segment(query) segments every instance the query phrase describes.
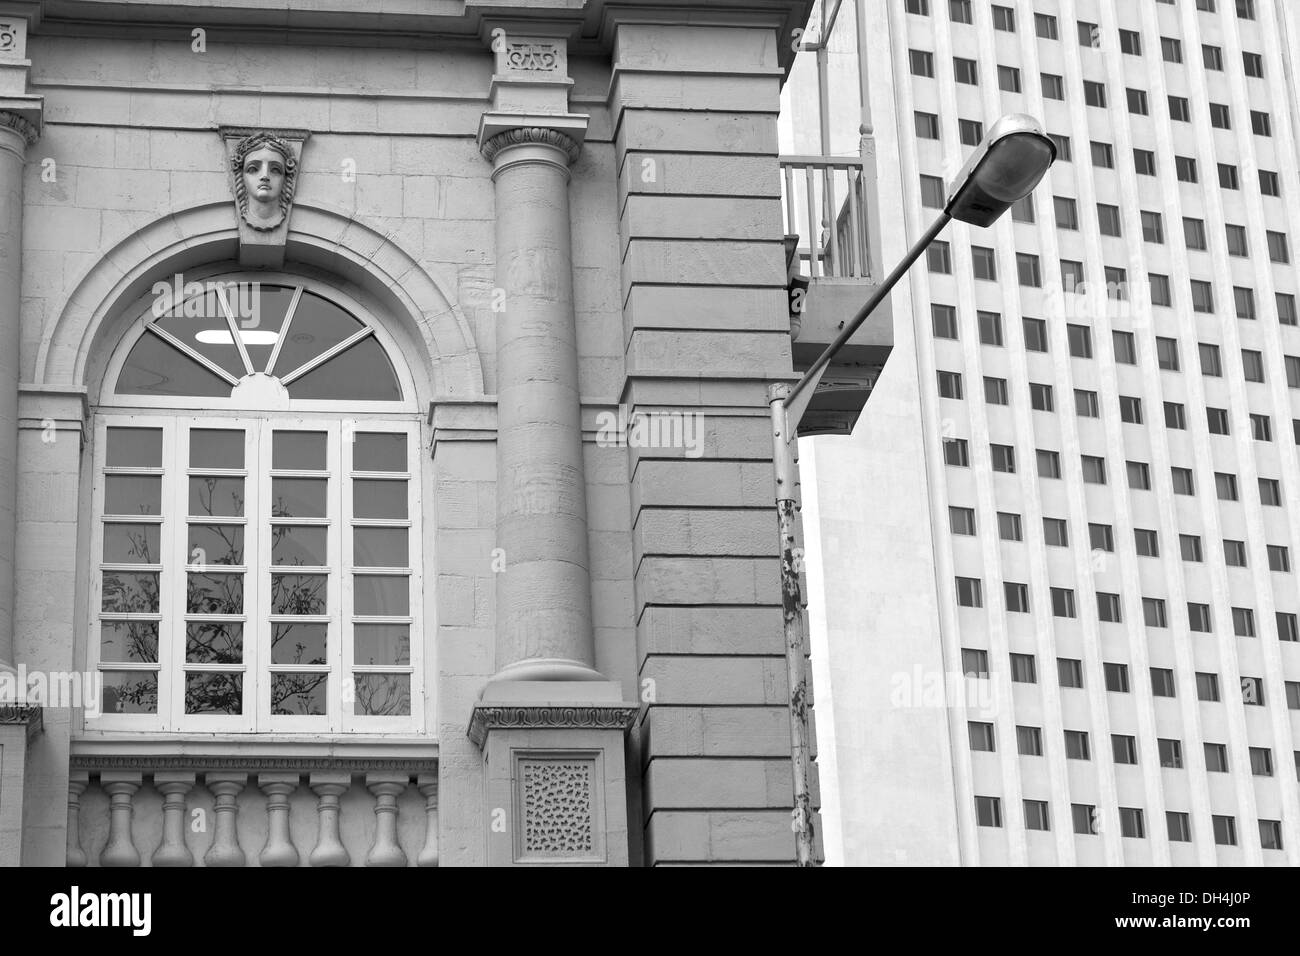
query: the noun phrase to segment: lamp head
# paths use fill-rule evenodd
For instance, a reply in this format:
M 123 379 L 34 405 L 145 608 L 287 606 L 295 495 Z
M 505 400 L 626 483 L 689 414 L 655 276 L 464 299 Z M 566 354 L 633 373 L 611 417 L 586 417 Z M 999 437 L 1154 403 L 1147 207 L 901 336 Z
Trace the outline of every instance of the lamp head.
M 945 211 L 950 217 L 978 226 L 990 226 L 1009 208 L 1033 190 L 1056 158 L 1056 147 L 1037 120 L 1025 114 L 1007 114 L 995 123 L 959 172 L 949 190 Z

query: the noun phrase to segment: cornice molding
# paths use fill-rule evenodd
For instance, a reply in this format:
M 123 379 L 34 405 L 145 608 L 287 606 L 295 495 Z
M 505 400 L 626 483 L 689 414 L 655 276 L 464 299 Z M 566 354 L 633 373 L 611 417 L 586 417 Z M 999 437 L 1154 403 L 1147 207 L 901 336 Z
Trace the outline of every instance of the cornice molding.
M 480 149 L 486 161 L 493 162 L 501 151 L 510 147 L 524 145 L 540 145 L 549 146 L 562 152 L 567 156 L 569 163 L 575 162 L 580 154 L 580 146 L 574 139 L 553 129 L 533 126 L 516 128 L 498 134 L 485 141 Z
M 316 771 L 329 771 L 359 774 L 382 772 L 415 775 L 437 773 L 438 760 L 431 758 L 392 758 L 285 756 L 208 756 L 198 755 L 118 756 L 107 754 L 73 754 L 70 759 L 70 768 L 74 771 L 100 772 L 109 771 L 131 771 L 144 772 L 180 771 L 195 772 L 224 771 L 256 773 L 278 771 L 309 773 Z
M 468 730 L 469 738 L 481 748 L 491 730 L 510 729 L 625 730 L 630 728 L 639 710 L 637 706 L 619 704 L 606 706 L 475 706 Z

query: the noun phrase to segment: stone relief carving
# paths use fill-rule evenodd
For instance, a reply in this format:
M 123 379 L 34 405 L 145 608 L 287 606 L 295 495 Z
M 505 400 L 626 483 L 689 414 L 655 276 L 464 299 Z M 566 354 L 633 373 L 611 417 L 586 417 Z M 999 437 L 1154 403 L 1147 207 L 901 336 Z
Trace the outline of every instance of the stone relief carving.
M 20 36 L 17 24 L 9 21 L 0 21 L 0 56 L 22 56 L 22 51 L 20 43 Z
M 562 728 L 608 730 L 628 730 L 640 709 L 635 705 L 586 706 L 478 706 L 473 710 L 468 736 L 481 748 L 490 729 Z
M 506 65 L 509 70 L 536 72 L 555 72 L 561 67 L 559 53 L 556 45 L 533 42 L 509 43 L 506 50 Z
M 591 855 L 594 850 L 592 761 L 526 760 L 521 762 L 522 778 L 522 850 L 524 855 L 562 857 Z
M 296 186 L 298 162 L 293 149 L 285 140 L 271 132 L 258 132 L 243 138 L 235 148 L 231 161 L 234 190 L 240 214 L 246 224 L 259 232 L 273 230 L 281 224 L 288 215 Z

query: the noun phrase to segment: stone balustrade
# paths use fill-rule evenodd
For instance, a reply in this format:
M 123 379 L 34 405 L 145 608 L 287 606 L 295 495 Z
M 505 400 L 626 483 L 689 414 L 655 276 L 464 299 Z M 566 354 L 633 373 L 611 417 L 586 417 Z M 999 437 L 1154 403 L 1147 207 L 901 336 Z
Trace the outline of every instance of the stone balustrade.
M 436 760 L 339 761 L 248 760 L 194 761 L 186 768 L 176 757 L 111 761 L 75 760 L 68 789 L 68 866 L 222 866 L 438 866 L 438 792 Z

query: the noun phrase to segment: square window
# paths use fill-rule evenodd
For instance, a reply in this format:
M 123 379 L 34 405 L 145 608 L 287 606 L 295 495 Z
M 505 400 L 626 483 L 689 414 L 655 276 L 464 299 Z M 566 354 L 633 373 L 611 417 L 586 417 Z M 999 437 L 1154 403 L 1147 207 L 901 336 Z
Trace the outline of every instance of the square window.
M 1223 543 L 1225 562 L 1229 567 L 1247 567 L 1247 555 L 1244 541 L 1233 539 L 1225 539 Z
M 980 579 L 960 576 L 955 579 L 959 606 L 975 608 L 982 608 L 982 591 Z
M 1121 693 L 1129 693 L 1128 666 L 1121 663 L 1103 663 L 1106 690 L 1110 692 Z
M 1210 109 L 1211 126 L 1214 128 L 1227 129 L 1231 129 L 1230 110 L 1226 104 L 1214 103 L 1209 103 Z
M 984 377 L 984 387 L 985 399 L 988 404 L 1003 405 L 1008 405 L 1008 396 L 1007 383 L 1005 379 Z
M 1114 762 L 1118 764 L 1137 764 L 1137 749 L 1135 737 L 1128 735 L 1121 735 L 1113 734 L 1111 737 Z
M 1202 44 L 1203 58 L 1203 62 L 1206 69 L 1218 71 L 1223 71 L 1223 61 L 1221 48 L 1212 45 Z
M 1277 820 L 1266 820 L 1262 819 L 1258 821 L 1261 844 L 1261 848 L 1265 850 L 1283 850 L 1281 822 Z
M 920 175 L 921 202 L 923 207 L 943 209 L 945 205 L 945 186 L 942 178 L 926 175 Z
M 1207 418 L 1208 428 L 1211 434 L 1226 435 L 1230 434 L 1229 420 L 1226 409 L 1216 408 L 1207 408 Z
M 909 53 L 910 72 L 914 75 L 931 78 L 934 76 L 933 53 L 912 49 Z
M 1048 352 L 1047 333 L 1046 324 L 1044 320 L 1033 318 L 1024 318 L 1022 322 L 1025 342 L 1025 347 L 1028 351 L 1043 352 Z
M 1106 99 L 1106 91 L 1103 83 L 1094 81 L 1084 80 L 1083 82 L 1085 95 L 1085 102 L 1089 107 L 1105 108 L 1107 104 Z
M 1162 245 L 1164 241 L 1162 218 L 1159 213 L 1147 211 L 1141 211 L 1141 218 L 1144 241 Z
M 1158 532 L 1153 529 L 1134 529 L 1136 553 L 1140 557 L 1159 557 Z
M 1092 358 L 1091 332 L 1087 326 L 1075 324 L 1067 324 L 1067 335 L 1070 353 L 1073 357 L 1084 358 Z
M 953 57 L 954 78 L 956 82 L 971 85 L 978 85 L 978 73 L 976 61 L 967 58 Z
M 1074 198 L 1054 196 L 1053 201 L 1054 216 L 1057 228 L 1069 230 L 1078 230 L 1078 223 L 1077 204 Z
M 1140 34 L 1136 31 L 1124 29 L 1119 30 L 1121 51 L 1125 54 L 1141 56 L 1141 39 Z
M 995 752 L 994 728 L 992 723 L 972 721 L 968 721 L 968 732 L 971 751 Z
M 1195 159 L 1189 157 L 1175 156 L 1175 160 L 1176 176 L 1179 181 L 1194 183 L 1198 182 L 1198 177 L 1196 163 Z
M 1114 552 L 1114 545 L 1113 530 L 1111 526 L 1105 524 L 1089 523 L 1089 540 L 1091 549 L 1107 552 Z
M 1082 661 L 1078 659 L 1058 658 L 1058 676 L 1061 687 L 1070 688 L 1083 688 L 1083 681 Z
M 995 252 L 992 248 L 976 246 L 972 246 L 971 250 L 973 270 L 975 278 L 990 281 L 996 281 L 997 277 Z
M 1076 618 L 1075 596 L 1073 590 L 1054 587 L 1050 589 L 1054 617 L 1072 619 Z
M 1009 7 L 995 4 L 992 8 L 993 16 L 994 29 L 1005 32 L 1015 32 L 1015 13 L 1013 9 Z
M 1100 37 L 1100 29 L 1098 25 L 1094 23 L 1083 21 L 1077 21 L 1077 33 L 1080 46 L 1096 48 L 1100 48 L 1101 44 Z
M 995 472 L 1010 473 L 1015 473 L 1015 455 L 1013 446 L 991 443 L 990 448 L 992 467 Z
M 1030 383 L 1031 408 L 1036 411 L 1053 412 L 1054 408 L 1053 386 L 1039 383 Z
M 1000 798 L 989 796 L 976 796 L 977 825 L 985 827 L 1002 827 L 1001 819 Z
M 955 506 L 949 506 L 950 522 L 950 531 L 956 535 L 976 535 L 975 514 L 974 509 Z
M 1255 4 L 1255 0 L 1236 0 L 1236 14 L 1240 19 L 1254 20 L 1256 16 Z
M 1106 484 L 1105 462 L 1103 458 L 1096 456 L 1082 455 L 1081 462 L 1084 483 Z
M 983 127 L 981 122 L 967 119 L 959 119 L 959 138 L 962 145 L 971 146 L 978 146 L 983 138 Z
M 1095 167 L 1102 168 L 1114 168 L 1113 148 L 1111 144 L 1093 141 L 1090 145 L 1092 163 Z
M 1034 656 L 1029 654 L 1010 653 L 1012 682 L 1037 683 Z
M 1281 232 L 1269 230 L 1266 235 L 1269 251 L 1270 260 L 1275 263 L 1285 264 L 1290 262 L 1289 253 L 1289 247 L 1286 235 Z
M 1280 181 L 1276 171 L 1260 170 L 1258 172 L 1261 194 L 1267 196 L 1276 197 L 1280 196 Z
M 1042 96 L 1046 99 L 1065 100 L 1063 76 L 1055 74 L 1040 73 L 1040 81 Z
M 1271 420 L 1269 416 L 1263 414 L 1251 413 L 1249 417 L 1251 425 L 1253 439 L 1257 441 L 1272 442 L 1271 427 Z
M 1222 377 L 1222 369 L 1219 349 L 1217 345 L 1204 343 L 1200 343 L 1198 347 L 1202 375 L 1217 377 Z
M 1279 640 L 1285 642 L 1295 642 L 1300 641 L 1300 623 L 1295 613 L 1287 612 L 1276 612 L 1275 616 Z
M 1135 365 L 1137 361 L 1135 338 L 1131 332 L 1117 330 L 1112 332 L 1112 338 L 1115 361 L 1120 364 Z
M 1038 474 L 1040 478 L 1059 479 L 1061 475 L 1059 453 L 1049 450 L 1036 450 Z
M 1188 249 L 1199 250 L 1207 250 L 1207 239 L 1203 220 L 1187 217 L 1183 218 L 1185 244 Z
M 944 439 L 943 444 L 945 461 L 948 466 L 969 467 L 968 445 L 966 439 Z
M 1099 418 L 1099 400 L 1096 392 L 1087 390 L 1075 389 L 1076 414 L 1081 417 Z
M 1037 36 L 1044 39 L 1055 40 L 1059 38 L 1057 22 L 1056 17 L 1047 14 L 1035 13 L 1035 31 Z
M 1222 189 L 1236 190 L 1240 188 L 1239 183 L 1239 175 L 1237 167 L 1231 164 L 1226 164 L 1220 163 L 1218 166 L 1218 173 L 1219 183 Z
M 1229 255 L 1240 257 L 1245 257 L 1249 254 L 1246 230 L 1244 226 L 1236 224 L 1226 224 L 1227 246 Z
M 1064 730 L 1064 735 L 1066 746 L 1067 759 L 1090 760 L 1090 751 L 1087 731 Z
M 1162 57 L 1166 62 L 1181 63 L 1182 61 L 1181 43 L 1179 39 L 1161 36 L 1161 41 Z
M 1256 637 L 1253 609 L 1233 607 L 1231 611 L 1235 636 L 1251 638 Z
M 1020 71 L 1016 68 L 1007 66 L 999 65 L 997 69 L 999 89 L 1005 92 L 1017 93 L 1021 92 L 1021 88 Z
M 1041 728 L 1029 726 L 1017 726 L 1017 738 L 1018 754 L 1028 756 L 1043 756 Z
M 1244 376 L 1247 381 L 1261 383 L 1265 381 L 1262 351 L 1243 349 L 1241 353 L 1242 359 Z
M 1048 133 L 1048 136 L 1052 141 L 1056 147 L 1057 153 L 1056 158 L 1058 162 L 1068 162 L 1072 161 L 1072 150 L 1070 137 L 1060 134 Z
M 972 12 L 970 0 L 949 0 L 949 10 L 950 18 L 953 22 L 969 24 L 972 23 Z
M 1099 620 L 1103 622 L 1116 623 L 1121 623 L 1121 611 L 1120 596 L 1114 593 L 1098 592 L 1097 596 Z
M 1097 204 L 1097 210 L 1100 232 L 1104 235 L 1117 237 L 1121 235 L 1121 228 L 1119 208 L 1113 205 L 1105 204 Z
M 1150 298 L 1152 306 L 1170 306 L 1172 302 L 1170 287 L 1168 276 L 1149 272 L 1148 277 Z
M 1035 211 L 1032 193 L 1014 203 L 1011 207 L 1011 217 L 1014 222 L 1028 223 L 1032 223 L 1036 221 Z
M 1166 605 L 1163 599 L 1142 598 L 1144 622 L 1147 627 L 1162 628 L 1167 627 Z
M 1077 804 L 1071 804 L 1071 814 L 1074 833 L 1084 835 L 1096 835 L 1100 828 L 1100 822 L 1095 805 Z
M 1264 74 L 1263 58 L 1261 54 L 1247 51 L 1243 53 L 1243 67 L 1246 76 L 1252 78 L 1263 78 Z
M 1289 573 L 1290 569 L 1289 550 L 1286 546 L 1274 545 L 1268 545 L 1267 548 L 1270 570 L 1282 573 Z
M 1141 839 L 1145 838 L 1144 820 L 1143 811 L 1137 808 L 1126 808 L 1119 808 L 1121 827 L 1121 836 L 1128 838 Z
M 1252 289 L 1241 287 L 1234 287 L 1233 291 L 1234 297 L 1234 307 L 1237 318 L 1245 320 L 1255 320 L 1257 316 L 1254 294 Z
M 998 512 L 999 539 L 1009 541 L 1023 541 L 1021 517 L 1019 514 L 1003 512 Z
M 989 678 L 989 671 L 987 651 L 980 649 L 962 648 L 962 664 L 964 676 L 968 678 L 985 679 Z
M 1251 110 L 1250 114 L 1251 118 L 1252 134 L 1265 137 L 1271 137 L 1271 117 L 1267 112 Z
M 1167 831 L 1169 842 L 1191 842 L 1190 816 L 1187 812 L 1166 811 Z
M 927 248 L 927 265 L 930 272 L 940 274 L 952 274 L 950 247 L 948 241 L 936 240 Z
M 961 400 L 963 396 L 961 373 L 939 370 L 937 374 L 939 394 L 941 398 Z
M 1183 765 L 1181 743 L 1178 739 L 1158 738 L 1158 749 L 1161 768 L 1170 769 L 1182 769 Z
M 1129 88 L 1126 91 L 1126 101 L 1129 112 L 1138 115 L 1148 115 L 1149 111 L 1147 97 L 1145 91 Z
M 1025 253 L 1016 253 L 1018 279 L 1021 286 L 1037 288 L 1041 286 L 1040 260 L 1038 256 Z
M 1120 401 L 1121 419 L 1124 423 L 1141 424 L 1143 420 L 1141 406 L 1141 399 L 1136 397 L 1128 396 L 1120 396 Z
M 1007 611 L 1015 613 L 1029 613 L 1028 585 L 1022 583 L 1004 582 L 1004 592 Z
M 1180 403 L 1168 402 L 1164 402 L 1165 425 L 1171 429 L 1182 430 L 1186 430 L 1186 421 L 1185 406 Z M 1190 478 L 1190 470 L 1188 474 Z
M 1136 490 L 1151 490 L 1149 467 L 1147 463 L 1127 461 L 1126 466 L 1126 471 L 1129 488 Z
M 1045 831 L 1050 831 L 1048 803 L 1046 801 L 1023 799 L 1026 830 Z
M 1282 504 L 1281 487 L 1279 479 L 1261 478 L 1258 481 L 1260 492 L 1261 504 L 1265 506 L 1278 507 Z
M 1275 293 L 1275 303 L 1279 324 L 1289 326 L 1297 326 L 1297 312 L 1295 295 L 1288 293 Z
M 1171 95 L 1167 97 L 1171 121 L 1190 122 L 1190 104 L 1188 98 Z
M 1214 743 L 1204 743 L 1204 750 L 1207 772 L 1228 772 L 1227 750 L 1226 745 Z
M 1068 547 L 1069 543 L 1067 519 L 1043 517 L 1045 543 L 1047 546 Z
M 1174 674 L 1173 669 L 1152 667 L 1150 673 L 1153 696 L 1171 698 L 1176 697 L 1175 688 Z
M 1234 501 L 1239 500 L 1236 476 L 1228 473 L 1215 473 L 1216 489 L 1216 494 L 1219 500 Z
M 1175 466 L 1171 466 L 1171 473 L 1174 494 L 1187 495 L 1195 495 L 1194 475 L 1191 469 Z
M 1273 764 L 1271 750 L 1267 748 L 1255 747 L 1250 747 L 1249 752 L 1252 774 L 1258 776 L 1273 776 Z
M 906 0 L 906 11 L 910 14 L 925 16 L 929 16 L 929 0 Z
M 957 329 L 956 310 L 953 306 L 932 304 L 932 325 L 933 333 L 936 338 L 957 339 Z
M 1196 676 L 1197 696 L 1198 700 L 1206 702 L 1216 702 L 1220 701 L 1218 678 L 1216 674 L 1210 673 L 1198 672 Z
M 936 140 L 940 138 L 939 116 L 933 113 L 918 111 L 914 111 L 915 134 L 918 138 Z
M 1214 309 L 1212 287 L 1209 282 L 1201 280 L 1190 280 L 1193 311 L 1203 313 L 1212 313 Z
M 1227 815 L 1212 815 L 1212 827 L 1216 845 L 1222 845 L 1233 846 L 1237 845 L 1235 818 Z
M 1070 260 L 1061 260 L 1060 264 L 1063 290 L 1067 292 L 1073 292 L 1084 284 L 1084 271 L 1082 262 Z
M 981 344 L 996 346 L 1003 346 L 1003 340 L 1001 315 L 995 312 L 977 311 L 977 320 Z
M 1180 551 L 1182 559 L 1189 562 L 1199 563 L 1203 562 L 1203 553 L 1201 540 L 1200 536 L 1180 534 Z
M 1285 696 L 1288 709 L 1293 709 L 1300 710 L 1300 681 L 1286 681 L 1284 685 L 1285 687 Z

